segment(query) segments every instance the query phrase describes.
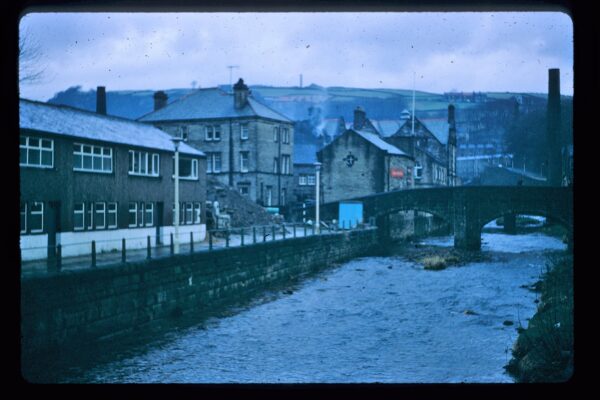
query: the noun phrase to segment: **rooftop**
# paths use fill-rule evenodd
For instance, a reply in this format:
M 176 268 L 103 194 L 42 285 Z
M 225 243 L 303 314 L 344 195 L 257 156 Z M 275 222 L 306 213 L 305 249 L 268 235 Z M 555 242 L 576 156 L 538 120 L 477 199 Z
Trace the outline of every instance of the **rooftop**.
M 19 109 L 19 124 L 21 129 L 28 129 L 65 136 L 106 142 L 174 152 L 174 145 L 169 134 L 148 124 L 141 123 L 118 117 L 108 116 L 81 110 L 72 107 L 45 103 L 20 98 Z M 204 153 L 182 142 L 179 147 L 179 151 L 186 154 L 204 156 Z

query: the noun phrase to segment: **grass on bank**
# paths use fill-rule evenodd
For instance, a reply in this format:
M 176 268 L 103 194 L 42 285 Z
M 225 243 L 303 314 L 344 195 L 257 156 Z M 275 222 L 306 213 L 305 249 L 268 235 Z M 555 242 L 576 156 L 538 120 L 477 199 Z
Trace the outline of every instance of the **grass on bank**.
M 541 297 L 537 312 L 529 322 L 527 329 L 522 329 L 512 351 L 513 357 L 505 368 L 518 382 L 563 382 L 568 380 L 573 372 L 574 351 L 573 338 L 573 263 L 572 255 L 566 256 L 556 256 L 551 258 L 546 272 L 540 285 Z

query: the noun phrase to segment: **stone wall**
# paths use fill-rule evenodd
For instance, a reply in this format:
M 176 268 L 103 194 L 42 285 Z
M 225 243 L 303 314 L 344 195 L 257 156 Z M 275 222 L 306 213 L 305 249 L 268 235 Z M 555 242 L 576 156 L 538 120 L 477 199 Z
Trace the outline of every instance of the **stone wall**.
M 285 284 L 306 274 L 324 269 L 336 263 L 377 250 L 377 229 L 369 229 L 261 243 L 255 245 L 210 251 L 118 265 L 111 267 L 68 272 L 21 279 L 21 329 L 23 370 L 27 370 L 27 363 L 35 364 L 36 357 L 41 354 L 83 344 L 89 346 L 106 337 L 130 334 L 155 322 L 168 322 L 170 318 L 198 312 L 208 314 L 222 306 L 238 303 L 241 299 L 250 298 L 274 285 Z

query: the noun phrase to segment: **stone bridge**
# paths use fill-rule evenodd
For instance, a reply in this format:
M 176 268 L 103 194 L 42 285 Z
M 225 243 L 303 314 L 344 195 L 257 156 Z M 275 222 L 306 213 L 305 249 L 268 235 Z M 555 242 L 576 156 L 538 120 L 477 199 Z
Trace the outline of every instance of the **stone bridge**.
M 432 214 L 444 220 L 452 226 L 454 231 L 454 247 L 466 249 L 481 249 L 481 231 L 484 225 L 499 217 L 519 214 L 536 215 L 547 217 L 567 228 L 569 235 L 569 245 L 572 245 L 573 219 L 573 193 L 570 187 L 497 186 L 463 186 L 392 191 L 347 200 L 354 200 L 363 202 L 363 213 L 365 220 L 375 216 L 384 236 L 389 235 L 389 220 L 387 216 L 395 212 L 415 210 Z M 337 219 L 338 201 L 322 205 L 323 216 Z

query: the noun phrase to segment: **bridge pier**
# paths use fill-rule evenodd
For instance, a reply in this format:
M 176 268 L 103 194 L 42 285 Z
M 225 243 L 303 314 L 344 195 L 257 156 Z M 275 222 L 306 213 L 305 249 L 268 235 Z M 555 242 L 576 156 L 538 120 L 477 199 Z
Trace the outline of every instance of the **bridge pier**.
M 512 213 L 508 213 L 510 214 L 504 214 L 503 218 L 504 222 L 504 227 L 503 229 L 505 234 L 516 234 L 516 214 Z
M 458 249 L 471 250 L 481 250 L 481 228 L 478 219 L 475 214 L 473 207 L 468 207 L 465 205 L 455 208 L 454 223 L 454 247 Z

